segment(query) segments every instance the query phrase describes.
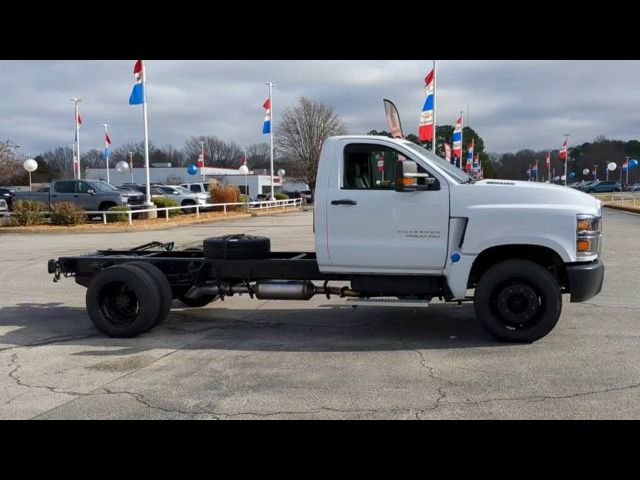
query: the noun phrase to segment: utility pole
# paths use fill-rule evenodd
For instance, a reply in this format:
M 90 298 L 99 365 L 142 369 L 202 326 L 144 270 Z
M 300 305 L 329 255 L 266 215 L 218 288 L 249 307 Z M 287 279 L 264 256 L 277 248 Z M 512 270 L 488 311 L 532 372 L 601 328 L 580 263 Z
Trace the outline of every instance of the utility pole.
M 105 149 L 104 154 L 105 152 L 106 170 L 106 179 L 107 183 L 110 183 L 109 162 L 109 145 L 107 141 L 109 124 L 101 124 L 104 126 L 105 132 Z

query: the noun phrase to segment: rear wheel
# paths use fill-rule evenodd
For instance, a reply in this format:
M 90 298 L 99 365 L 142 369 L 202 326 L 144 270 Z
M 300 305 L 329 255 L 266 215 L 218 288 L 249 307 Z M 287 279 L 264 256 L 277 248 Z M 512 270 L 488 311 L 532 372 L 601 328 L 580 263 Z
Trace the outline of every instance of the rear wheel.
M 493 266 L 482 275 L 475 290 L 474 306 L 476 314 L 486 330 L 501 341 L 531 343 L 547 335 L 555 326 L 561 313 L 562 299 L 560 287 L 554 276 L 542 266 L 527 260 L 514 259 L 501 262 Z
M 133 265 L 147 272 L 153 279 L 160 292 L 161 307 L 158 316 L 150 329 L 162 323 L 167 317 L 171 308 L 172 300 L 172 290 L 169 281 L 162 271 L 157 267 L 150 263 L 139 261 L 132 262 L 127 262 L 126 265 Z
M 161 293 L 155 281 L 151 275 L 137 266 L 124 264 L 110 267 L 103 270 L 89 284 L 86 295 L 86 306 L 91 320 L 96 328 L 107 335 L 113 337 L 132 337 L 147 331 L 153 326 L 161 311 Z
M 188 200 L 186 200 L 182 202 L 181 206 L 184 207 L 190 206 L 191 208 L 182 208 L 182 213 L 187 214 L 196 213 L 196 208 L 193 208 L 196 204 L 194 201 Z

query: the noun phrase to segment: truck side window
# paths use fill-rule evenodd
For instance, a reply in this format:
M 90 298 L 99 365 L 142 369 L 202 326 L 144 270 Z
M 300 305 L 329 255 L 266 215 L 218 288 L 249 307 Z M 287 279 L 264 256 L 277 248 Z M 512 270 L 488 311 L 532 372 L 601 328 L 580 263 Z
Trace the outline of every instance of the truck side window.
M 92 189 L 91 185 L 86 182 L 82 181 L 76 183 L 77 187 L 77 193 L 88 193 L 88 189 Z
M 74 193 L 75 191 L 75 181 L 63 181 L 59 182 L 56 182 L 54 188 L 55 192 L 60 193 Z
M 344 151 L 343 180 L 342 189 L 351 189 L 391 190 L 395 189 L 395 177 L 396 161 L 407 159 L 404 155 L 392 148 L 373 144 L 349 144 Z M 418 164 L 418 173 L 426 173 L 426 171 Z

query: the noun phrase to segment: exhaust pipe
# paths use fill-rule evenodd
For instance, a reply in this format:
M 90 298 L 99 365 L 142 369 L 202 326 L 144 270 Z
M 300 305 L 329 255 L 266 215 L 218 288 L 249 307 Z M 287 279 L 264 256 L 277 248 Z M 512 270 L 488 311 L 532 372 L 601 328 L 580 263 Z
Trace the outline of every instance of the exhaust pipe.
M 184 296 L 188 298 L 196 299 L 206 295 L 220 295 L 231 296 L 235 294 L 246 294 L 255 295 L 257 299 L 272 300 L 309 300 L 316 294 L 324 294 L 328 298 L 332 295 L 343 297 L 358 297 L 359 293 L 347 287 L 331 287 L 327 286 L 317 287 L 310 281 L 269 280 L 257 281 L 254 285 L 244 284 L 233 284 L 224 283 L 219 286 L 211 283 L 203 286 L 192 286 Z

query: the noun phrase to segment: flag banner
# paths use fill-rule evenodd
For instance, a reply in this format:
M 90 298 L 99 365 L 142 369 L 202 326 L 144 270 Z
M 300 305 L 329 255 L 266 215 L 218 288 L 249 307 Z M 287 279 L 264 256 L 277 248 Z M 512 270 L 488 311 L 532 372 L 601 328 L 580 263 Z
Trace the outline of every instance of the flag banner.
M 381 154 L 377 157 L 377 165 L 379 173 L 384 171 L 384 156 L 385 155 Z
M 451 162 L 451 156 L 452 150 L 451 152 L 451 147 L 448 143 L 444 143 L 445 155 L 445 159 L 450 162 Z
M 262 133 L 267 134 L 271 133 L 271 103 L 270 99 L 267 99 L 263 105 L 263 108 L 266 110 Z
M 453 153 L 458 159 L 462 158 L 462 115 L 457 119 L 453 135 Z
M 562 160 L 566 160 L 567 158 L 567 141 L 566 139 L 559 153 L 559 159 Z
M 474 158 L 473 165 L 473 172 L 475 176 L 478 176 L 479 174 L 479 158 L 477 154 L 476 154 Z
M 545 158 L 545 162 L 547 167 L 551 166 L 550 165 L 551 156 L 551 152 L 547 152 Z
M 393 138 L 404 138 L 399 115 L 397 108 L 394 103 L 387 99 L 383 99 L 384 109 L 385 107 L 385 113 L 390 131 Z
M 469 143 L 467 157 L 465 167 L 466 172 L 471 170 L 474 157 L 474 139 L 470 145 Z
M 111 144 L 111 140 L 107 132 L 105 132 L 105 145 L 104 154 L 105 158 L 109 159 L 109 155 L 110 151 L 109 148 Z
M 434 92 L 435 70 L 433 70 L 425 77 L 425 89 L 426 97 L 421 114 L 419 126 L 419 139 L 422 141 L 433 141 L 434 132 L 433 128 L 435 99 Z
M 129 105 L 138 105 L 144 103 L 143 78 L 142 60 L 138 60 L 135 65 L 133 71 L 136 81 L 133 88 L 129 101 Z
M 204 166 L 204 155 L 201 153 L 198 158 L 197 163 L 197 167 L 199 168 L 203 168 Z
M 83 121 L 82 123 L 82 118 L 80 114 L 81 113 L 78 113 L 77 118 L 77 123 L 80 125 L 82 125 Z

